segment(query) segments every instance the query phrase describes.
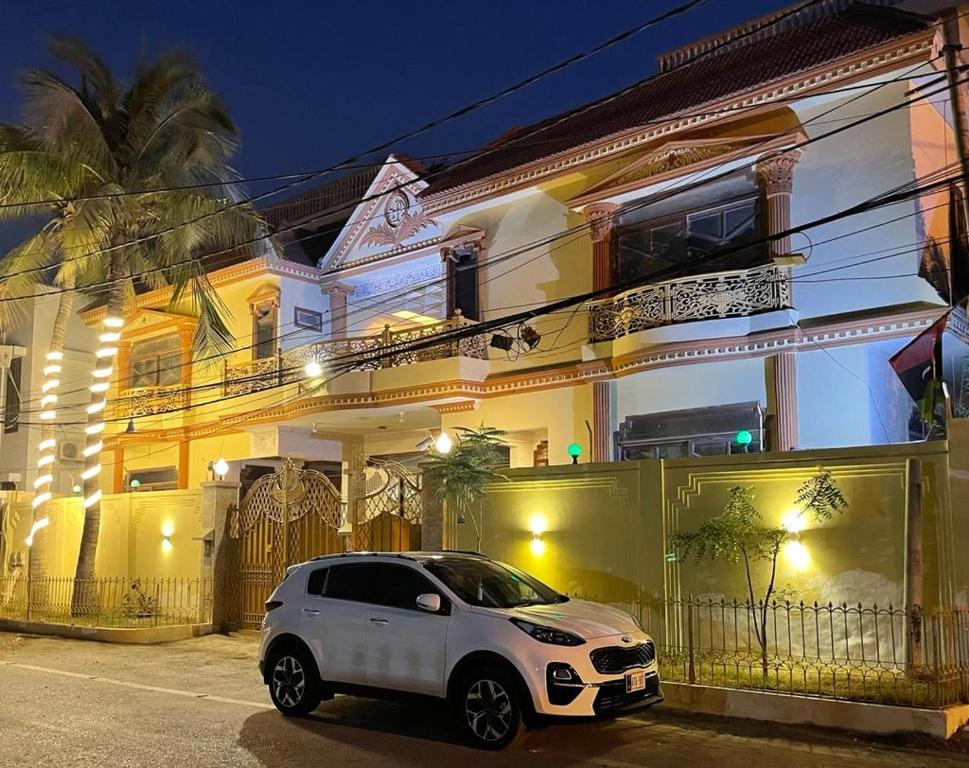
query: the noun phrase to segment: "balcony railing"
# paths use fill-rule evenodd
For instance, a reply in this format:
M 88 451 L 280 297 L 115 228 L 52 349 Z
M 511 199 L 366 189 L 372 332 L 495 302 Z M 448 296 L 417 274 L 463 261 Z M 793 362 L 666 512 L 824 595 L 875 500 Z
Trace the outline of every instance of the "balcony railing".
M 740 317 L 790 307 L 790 291 L 785 268 L 772 264 L 750 269 L 688 277 L 636 288 L 590 305 L 589 332 L 591 342 L 610 341 L 634 332 L 689 321 Z
M 382 333 L 366 336 L 341 338 L 307 344 L 285 351 L 273 357 L 232 365 L 226 365 L 223 388 L 226 395 L 244 394 L 259 391 L 302 378 L 302 367 L 311 360 L 341 368 L 347 367 L 351 370 L 376 370 L 427 361 L 459 357 L 487 359 L 487 339 L 485 335 L 446 340 L 413 350 L 410 345 L 457 329 L 474 325 L 474 321 L 468 320 L 459 315 L 434 324 L 410 329 L 392 330 L 386 325 Z
M 169 386 L 155 386 L 131 388 L 121 391 L 114 405 L 117 417 L 123 419 L 177 411 L 187 405 L 187 394 L 182 385 L 171 385 Z

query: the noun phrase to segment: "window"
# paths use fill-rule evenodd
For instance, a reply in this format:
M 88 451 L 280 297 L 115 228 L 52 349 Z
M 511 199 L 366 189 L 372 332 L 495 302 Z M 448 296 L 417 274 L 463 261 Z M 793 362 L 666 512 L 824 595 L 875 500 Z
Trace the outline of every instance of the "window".
M 3 432 L 7 434 L 16 433 L 19 429 L 19 423 L 21 407 L 22 358 L 18 357 L 12 359 L 9 366 L 4 373 L 5 378 L 4 387 Z
M 176 385 L 180 382 L 182 357 L 179 335 L 171 335 L 163 337 L 132 343 L 129 355 L 129 387 L 150 387 Z
M 126 485 L 126 490 L 150 491 L 169 490 L 176 490 L 178 486 L 178 476 L 177 467 L 167 467 L 151 468 L 140 470 L 134 470 L 128 473 Z
M 299 328 L 322 332 L 323 328 L 323 316 L 321 312 L 300 307 L 295 307 L 294 312 L 294 325 Z
M 253 331 L 254 343 L 253 347 L 255 360 L 270 357 L 276 354 L 276 337 L 277 309 L 275 304 L 264 304 L 253 308 Z
M 459 309 L 464 317 L 473 320 L 479 320 L 478 271 L 477 250 L 471 246 L 451 251 L 448 261 L 449 262 L 451 293 L 450 298 L 450 312 L 453 316 Z
M 316 596 L 323 596 L 328 570 L 328 568 L 319 568 L 311 572 L 308 579 L 307 586 L 307 593 Z
M 424 561 L 424 567 L 468 603 L 475 606 L 506 608 L 528 605 L 543 605 L 565 602 L 568 598 L 522 572 L 503 564 L 488 560 L 472 558 L 442 558 Z
M 374 580 L 375 564 L 352 563 L 334 566 L 330 567 L 325 586 L 324 596 L 330 598 L 348 600 L 359 602 L 371 602 L 372 584 Z
M 673 267 L 685 267 L 687 272 L 701 273 L 729 269 L 741 269 L 764 262 L 767 257 L 766 248 L 753 242 L 760 237 L 759 206 L 757 197 L 748 197 L 724 204 L 681 212 L 659 219 L 631 224 L 617 230 L 613 279 L 618 283 L 645 278 Z M 729 249 L 729 253 L 719 260 L 715 259 L 717 252 Z M 747 248 L 743 247 L 746 242 L 752 244 Z
M 429 593 L 440 594 L 439 590 L 434 587 L 425 577 L 415 570 L 406 566 L 382 563 L 374 564 L 375 576 L 372 602 L 379 605 L 407 609 L 417 610 L 416 602 L 419 595 Z

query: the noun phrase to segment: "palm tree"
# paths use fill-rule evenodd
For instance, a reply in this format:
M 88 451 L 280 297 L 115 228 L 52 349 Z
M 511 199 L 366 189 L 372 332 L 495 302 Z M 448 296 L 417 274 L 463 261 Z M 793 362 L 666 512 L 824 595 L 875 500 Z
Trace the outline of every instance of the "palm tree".
M 140 62 L 130 86 L 117 81 L 102 59 L 78 39 L 54 38 L 49 49 L 67 76 L 51 71 L 31 71 L 23 76 L 24 108 L 21 123 L 0 126 L 0 215 L 33 219 L 43 214 L 45 221 L 40 230 L 0 260 L 0 291 L 13 299 L 37 294 L 40 285 L 51 284 L 64 291 L 48 352 L 49 370 L 56 374 L 75 289 L 86 290 L 107 304 L 91 388 L 85 453 L 84 520 L 72 607 L 78 613 L 98 606 L 93 582 L 100 518 L 100 461 L 106 388 L 114 366 L 125 304 L 138 286 L 154 289 L 172 285 L 169 308 L 198 315 L 194 346 L 202 354 L 229 352 L 233 341 L 224 319 L 224 308 L 209 282 L 200 256 L 209 251 L 247 244 L 266 232 L 252 208 L 236 204 L 235 175 L 228 162 L 238 145 L 236 130 L 223 105 L 192 62 L 178 51 Z M 42 394 L 50 407 L 56 403 L 56 380 Z M 43 482 L 35 499 L 35 516 L 44 514 Z M 49 427 L 42 440 L 49 445 L 53 439 Z

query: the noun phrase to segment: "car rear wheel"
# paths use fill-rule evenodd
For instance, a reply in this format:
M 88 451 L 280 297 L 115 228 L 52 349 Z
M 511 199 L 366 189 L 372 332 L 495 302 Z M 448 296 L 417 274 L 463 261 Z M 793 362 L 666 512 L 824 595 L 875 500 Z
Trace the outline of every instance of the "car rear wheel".
M 288 646 L 273 654 L 269 666 L 269 688 L 271 699 L 278 710 L 288 716 L 301 716 L 310 713 L 319 705 L 323 698 L 322 687 L 311 655 L 303 648 Z
M 480 748 L 494 750 L 504 749 L 518 740 L 524 732 L 524 721 L 521 696 L 517 682 L 512 675 L 499 667 L 488 667 L 473 672 L 465 680 L 459 697 L 455 704 L 459 710 L 458 714 L 466 733 L 474 745 Z

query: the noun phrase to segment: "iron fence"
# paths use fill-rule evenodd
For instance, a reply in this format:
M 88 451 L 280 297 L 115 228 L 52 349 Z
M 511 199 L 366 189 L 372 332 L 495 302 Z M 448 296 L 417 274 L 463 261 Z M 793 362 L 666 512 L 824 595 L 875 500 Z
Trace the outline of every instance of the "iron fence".
M 693 598 L 663 601 L 645 599 L 622 602 L 606 602 L 635 616 L 656 641 L 663 679 L 694 684 L 735 688 L 749 688 L 802 695 L 936 708 L 969 700 L 969 609 L 924 611 L 914 608 L 792 602 L 760 603 Z
M 198 578 L 140 578 L 118 577 L 83 580 L 66 577 L 51 577 L 35 578 L 10 576 L 0 578 L 0 619 L 60 624 L 73 624 L 104 627 L 153 627 L 205 623 L 210 620 L 212 600 L 211 580 Z

